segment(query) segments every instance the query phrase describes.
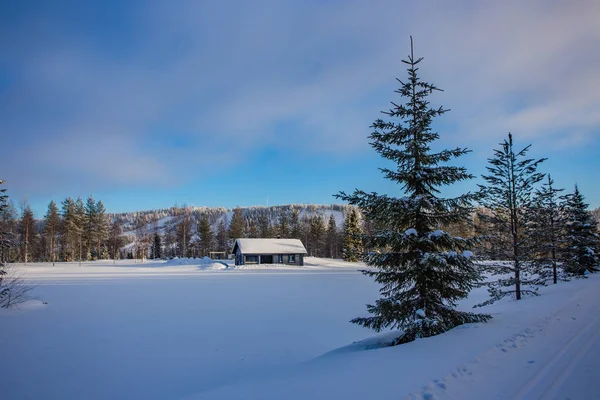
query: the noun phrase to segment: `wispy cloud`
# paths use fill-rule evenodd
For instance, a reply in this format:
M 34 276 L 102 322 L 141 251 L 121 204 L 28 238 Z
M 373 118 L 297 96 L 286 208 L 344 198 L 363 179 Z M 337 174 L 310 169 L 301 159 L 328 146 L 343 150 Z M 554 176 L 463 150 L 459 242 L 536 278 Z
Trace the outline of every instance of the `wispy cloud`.
M 600 70 L 600 2 L 580 0 L 568 2 L 527 1 L 483 2 L 422 1 L 416 5 L 397 1 L 291 2 L 274 1 L 201 3 L 192 2 L 136 4 L 124 3 L 106 12 L 99 22 L 85 16 L 84 5 L 74 5 L 71 10 L 45 9 L 22 11 L 0 29 L 0 73 L 8 84 L 0 87 L 0 130 L 10 152 L 0 159 L 0 167 L 16 185 L 33 192 L 64 185 L 66 172 L 69 186 L 84 187 L 93 182 L 95 188 L 138 185 L 163 185 L 218 173 L 225 158 L 229 167 L 241 164 L 251 151 L 260 147 L 291 145 L 305 154 L 326 153 L 342 157 L 367 150 L 365 143 L 369 125 L 393 98 L 394 77 L 404 75 L 400 61 L 407 53 L 409 34 L 414 35 L 417 53 L 426 57 L 422 73 L 446 90 L 435 99 L 452 109 L 445 120 L 452 132 L 476 147 L 488 148 L 509 131 L 551 147 L 564 143 L 564 132 L 573 132 L 571 146 L 580 146 L 599 134 Z M 176 146 L 160 137 L 177 136 L 190 145 Z M 106 22 L 116 17 L 115 28 Z

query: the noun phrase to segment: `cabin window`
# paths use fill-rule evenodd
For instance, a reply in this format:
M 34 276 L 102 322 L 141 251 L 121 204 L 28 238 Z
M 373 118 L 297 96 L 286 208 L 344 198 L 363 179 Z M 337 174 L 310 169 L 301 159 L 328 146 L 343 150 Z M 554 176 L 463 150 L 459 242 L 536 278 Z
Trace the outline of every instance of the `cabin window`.
M 283 255 L 278 255 L 278 263 L 281 263 L 279 264 L 283 263 Z
M 245 263 L 248 264 L 258 264 L 258 256 L 256 255 L 246 255 L 245 258 Z
M 295 263 L 296 261 L 296 255 L 288 255 L 288 263 Z

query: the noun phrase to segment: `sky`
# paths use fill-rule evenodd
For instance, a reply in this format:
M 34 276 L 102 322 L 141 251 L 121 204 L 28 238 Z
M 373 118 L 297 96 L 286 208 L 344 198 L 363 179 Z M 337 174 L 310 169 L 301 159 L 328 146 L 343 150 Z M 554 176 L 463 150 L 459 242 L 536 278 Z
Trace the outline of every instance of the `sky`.
M 598 178 L 600 163 L 600 2 L 594 0 L 550 1 L 357 1 L 353 0 L 161 1 L 0 1 L 0 176 L 14 203 L 28 202 L 40 218 L 51 200 L 59 203 L 67 197 L 90 196 L 102 200 L 110 213 L 185 205 L 227 207 L 300 203 L 336 204 L 333 194 L 358 188 L 402 197 L 402 188 L 384 180 L 378 168 L 387 166 L 369 145 L 370 125 L 400 97 L 393 92 L 407 73 L 401 61 L 408 55 L 412 34 L 416 56 L 424 57 L 419 70 L 421 78 L 445 90 L 430 97 L 431 104 L 452 110 L 433 123 L 441 138 L 435 147 L 468 147 L 472 152 L 456 161 L 477 178 L 443 190 L 449 196 L 476 189 L 492 151 L 512 132 L 518 149 L 531 143 L 531 157 L 549 157 L 539 168 L 570 192 L 576 183 L 592 208 L 600 206 Z

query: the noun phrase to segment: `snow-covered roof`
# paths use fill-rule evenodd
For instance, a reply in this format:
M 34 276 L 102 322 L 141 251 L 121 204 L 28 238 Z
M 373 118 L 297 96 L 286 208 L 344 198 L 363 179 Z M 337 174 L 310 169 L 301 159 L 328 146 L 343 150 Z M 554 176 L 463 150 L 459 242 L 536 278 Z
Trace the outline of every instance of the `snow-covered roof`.
M 270 239 L 248 238 L 244 238 L 242 239 L 236 239 L 232 252 L 236 253 L 236 247 L 239 247 L 241 252 L 245 254 L 307 254 L 305 247 L 299 239 Z

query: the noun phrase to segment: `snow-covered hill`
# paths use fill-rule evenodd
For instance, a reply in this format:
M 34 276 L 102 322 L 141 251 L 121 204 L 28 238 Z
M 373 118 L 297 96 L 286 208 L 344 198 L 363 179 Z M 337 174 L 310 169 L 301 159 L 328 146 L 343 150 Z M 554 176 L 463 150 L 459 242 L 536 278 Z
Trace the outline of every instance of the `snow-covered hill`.
M 184 211 L 189 213 L 192 218 L 194 231 L 199 218 L 204 215 L 208 217 L 213 233 L 217 230 L 218 224 L 222 222 L 228 227 L 234 210 L 221 207 L 190 207 L 174 207 L 167 209 L 151 210 L 114 214 L 110 214 L 111 218 L 120 222 L 126 236 L 135 236 L 136 222 L 140 219 L 144 220 L 144 225 L 141 229 L 145 233 L 151 233 L 158 229 L 159 234 L 164 234 L 166 230 L 178 223 L 181 219 Z M 298 212 L 299 220 L 309 218 L 314 215 L 320 215 L 326 222 L 333 214 L 337 227 L 343 227 L 345 211 L 350 206 L 337 204 L 329 205 L 321 205 L 291 204 L 289 205 L 241 207 L 247 224 L 253 223 L 257 224 L 261 217 L 266 216 L 271 225 L 277 225 L 281 213 L 294 211 Z

